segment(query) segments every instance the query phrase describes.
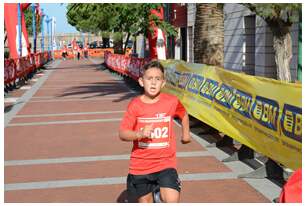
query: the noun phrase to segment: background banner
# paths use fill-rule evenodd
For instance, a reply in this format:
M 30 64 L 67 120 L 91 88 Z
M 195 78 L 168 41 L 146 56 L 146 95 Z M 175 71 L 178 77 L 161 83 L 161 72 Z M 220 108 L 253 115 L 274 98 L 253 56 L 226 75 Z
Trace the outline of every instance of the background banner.
M 4 6 L 4 17 L 5 25 L 7 32 L 8 41 L 8 45 L 10 53 L 10 58 L 17 58 L 20 56 L 18 51 L 19 47 L 19 39 L 18 18 L 18 4 L 16 3 L 5 3 Z M 31 53 L 30 52 L 28 36 L 26 28 L 25 19 L 23 11 L 28 8 L 30 4 L 28 3 L 24 3 L 20 5 L 21 7 L 20 11 L 21 13 L 21 32 L 22 56 L 26 56 Z
M 285 83 L 275 80 L 266 78 L 247 75 L 240 73 L 227 71 L 221 68 L 199 64 L 193 64 L 180 61 L 171 60 L 161 61 L 165 68 L 167 83 L 163 91 L 174 94 L 180 99 L 187 109 L 189 114 L 224 133 L 243 144 L 281 164 L 292 169 L 300 168 L 302 164 L 302 91 L 301 84 Z

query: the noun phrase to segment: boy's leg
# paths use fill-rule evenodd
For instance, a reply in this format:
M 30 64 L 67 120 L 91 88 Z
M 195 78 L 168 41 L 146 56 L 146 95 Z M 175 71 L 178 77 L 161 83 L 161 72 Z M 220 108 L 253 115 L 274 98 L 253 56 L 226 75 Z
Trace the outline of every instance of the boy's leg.
M 177 173 L 176 169 L 172 168 L 169 168 L 164 170 L 159 173 L 158 183 L 160 187 L 161 198 L 163 202 L 168 203 L 175 203 L 179 202 L 180 196 L 181 187 L 181 183 Z
M 152 193 L 149 193 L 145 195 L 138 198 L 138 203 L 153 203 L 153 198 Z
M 180 193 L 175 189 L 163 187 L 161 187 L 160 190 L 161 198 L 164 203 L 178 203 L 180 198 Z
M 135 197 L 139 203 L 153 203 L 153 197 L 152 192 L 155 185 L 154 185 L 150 179 L 149 175 L 133 175 L 129 174 L 127 178 L 127 186 L 128 196 L 131 197 Z

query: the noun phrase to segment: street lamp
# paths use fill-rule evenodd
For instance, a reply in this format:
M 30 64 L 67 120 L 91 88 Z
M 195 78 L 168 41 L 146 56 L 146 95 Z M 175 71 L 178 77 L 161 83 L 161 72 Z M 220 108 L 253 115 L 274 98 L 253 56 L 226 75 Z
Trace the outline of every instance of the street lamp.
M 41 24 L 41 33 L 42 37 L 41 42 L 41 50 L 43 54 L 44 50 L 44 16 L 45 16 L 43 12 L 43 9 L 41 9 L 42 13 L 41 19 L 42 17 Z
M 32 3 L 32 28 L 33 32 L 32 30 L 33 34 L 33 53 L 36 53 L 36 14 L 35 10 L 36 4 Z
M 22 34 L 21 27 L 22 23 L 21 12 L 21 5 L 19 2 L 17 5 L 18 10 L 17 8 L 18 16 L 18 35 L 19 49 L 18 47 L 19 53 L 19 57 L 23 56 L 22 55 Z

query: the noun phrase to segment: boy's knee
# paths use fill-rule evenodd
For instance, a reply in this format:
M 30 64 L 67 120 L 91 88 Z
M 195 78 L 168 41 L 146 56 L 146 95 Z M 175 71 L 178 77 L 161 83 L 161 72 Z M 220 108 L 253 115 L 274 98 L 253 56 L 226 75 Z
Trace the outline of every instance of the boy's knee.
M 167 203 L 178 203 L 179 201 L 179 196 L 165 196 L 167 197 L 162 197 L 162 202 Z
M 161 188 L 161 198 L 164 203 L 177 203 L 179 202 L 180 194 L 177 190 L 169 188 Z
M 152 193 L 150 193 L 148 194 L 138 198 L 138 202 L 141 203 L 153 203 L 153 198 Z

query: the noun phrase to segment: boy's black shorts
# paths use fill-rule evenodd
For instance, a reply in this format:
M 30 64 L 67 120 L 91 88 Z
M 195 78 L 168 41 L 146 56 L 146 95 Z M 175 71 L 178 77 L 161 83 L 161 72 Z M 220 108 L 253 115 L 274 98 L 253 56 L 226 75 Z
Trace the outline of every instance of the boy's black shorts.
M 136 175 L 128 174 L 127 181 L 127 189 L 129 197 L 133 196 L 138 198 L 152 192 L 157 186 L 162 187 L 171 188 L 177 190 L 179 193 L 181 189 L 181 183 L 177 173 L 176 169 L 172 168 L 168 168 L 161 171 L 149 174 L 143 175 Z

